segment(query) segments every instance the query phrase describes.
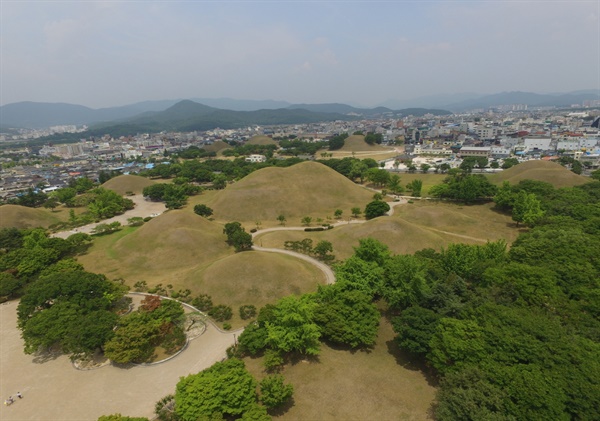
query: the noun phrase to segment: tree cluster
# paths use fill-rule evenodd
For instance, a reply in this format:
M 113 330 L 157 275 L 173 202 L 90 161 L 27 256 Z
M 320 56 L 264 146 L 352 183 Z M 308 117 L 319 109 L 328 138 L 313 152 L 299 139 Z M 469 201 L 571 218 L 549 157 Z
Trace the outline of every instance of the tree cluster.
M 236 252 L 246 251 L 251 249 L 253 244 L 251 234 L 247 233 L 244 229 L 239 222 L 232 222 L 225 224 L 223 232 L 227 237 L 227 243 L 235 248 Z
M 469 204 L 478 202 L 491 200 L 496 193 L 497 189 L 486 177 L 480 174 L 469 174 L 468 172 L 456 171 L 451 170 L 449 174 L 442 184 L 431 187 L 429 193 L 431 196 L 436 197 L 450 199 Z

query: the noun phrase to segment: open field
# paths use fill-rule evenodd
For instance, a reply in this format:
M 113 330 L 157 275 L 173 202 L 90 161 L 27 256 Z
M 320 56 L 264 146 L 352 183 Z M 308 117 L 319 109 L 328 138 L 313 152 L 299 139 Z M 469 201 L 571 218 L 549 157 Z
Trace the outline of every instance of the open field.
M 273 418 L 279 420 L 403 420 L 418 421 L 430 419 L 428 411 L 434 399 L 435 389 L 420 370 L 412 366 L 411 362 L 402 354 L 398 352 L 393 340 L 394 333 L 388 320 L 382 319 L 376 344 L 371 352 L 352 352 L 322 345 L 321 352 L 316 361 L 300 361 L 290 365 L 286 365 L 282 373 L 286 382 L 294 386 L 294 405 L 285 413 Z M 246 365 L 256 378 L 261 379 L 267 374 L 263 372 L 262 358 L 244 358 Z

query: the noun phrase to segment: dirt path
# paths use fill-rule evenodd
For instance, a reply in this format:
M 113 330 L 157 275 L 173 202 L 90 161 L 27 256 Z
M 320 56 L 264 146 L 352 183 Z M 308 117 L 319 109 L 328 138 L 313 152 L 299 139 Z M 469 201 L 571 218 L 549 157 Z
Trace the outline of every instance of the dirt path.
M 58 232 L 53 234 L 54 237 L 65 238 L 75 233 L 80 232 L 91 234 L 93 229 L 99 224 L 106 224 L 118 221 L 123 225 L 127 225 L 127 219 L 134 217 L 153 217 L 162 214 L 166 209 L 163 202 L 154 202 L 146 200 L 141 194 L 127 197 L 135 203 L 134 208 L 112 218 L 104 220 L 98 223 L 89 224 L 72 230 Z

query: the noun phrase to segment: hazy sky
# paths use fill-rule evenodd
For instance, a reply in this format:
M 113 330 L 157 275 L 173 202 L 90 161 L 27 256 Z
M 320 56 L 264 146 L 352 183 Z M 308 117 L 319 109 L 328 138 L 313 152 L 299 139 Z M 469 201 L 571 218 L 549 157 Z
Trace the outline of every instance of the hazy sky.
M 0 104 L 22 101 L 66 102 L 98 107 L 121 105 L 146 100 L 203 97 L 207 98 L 274 99 L 298 103 L 346 102 L 371 106 L 389 99 L 408 99 L 426 95 L 465 92 L 492 93 L 517 90 L 544 93 L 600 88 L 600 1 L 507 0 L 497 1 L 212 1 L 53 1 L 0 0 Z

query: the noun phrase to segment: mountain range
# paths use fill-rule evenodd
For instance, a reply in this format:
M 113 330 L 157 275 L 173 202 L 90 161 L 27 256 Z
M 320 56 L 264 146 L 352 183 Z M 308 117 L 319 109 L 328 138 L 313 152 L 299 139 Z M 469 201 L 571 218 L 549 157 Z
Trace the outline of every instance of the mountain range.
M 348 120 L 361 117 L 366 118 L 381 115 L 397 116 L 433 114 L 438 115 L 510 104 L 524 104 L 530 107 L 544 106 L 568 107 L 574 104 L 581 104 L 584 100 L 600 100 L 600 89 L 564 93 L 542 94 L 527 92 L 506 92 L 488 95 L 465 93 L 436 95 L 407 100 L 389 100 L 374 108 L 361 108 L 339 103 L 317 104 L 291 104 L 285 101 L 263 100 L 240 100 L 228 98 L 193 98 L 189 100 L 168 100 L 146 101 L 123 106 L 94 109 L 80 105 L 61 103 L 21 102 L 0 106 L 0 129 L 5 132 L 10 128 L 44 128 L 60 125 L 89 125 L 91 130 L 100 129 L 115 133 L 146 131 L 177 130 L 208 130 L 216 127 L 235 128 L 253 124 L 297 124 L 336 120 Z

